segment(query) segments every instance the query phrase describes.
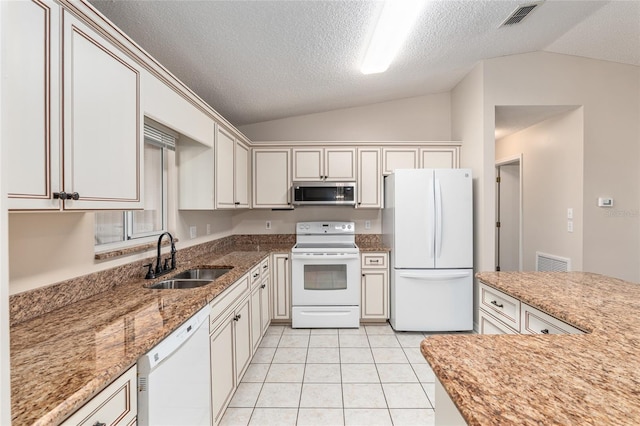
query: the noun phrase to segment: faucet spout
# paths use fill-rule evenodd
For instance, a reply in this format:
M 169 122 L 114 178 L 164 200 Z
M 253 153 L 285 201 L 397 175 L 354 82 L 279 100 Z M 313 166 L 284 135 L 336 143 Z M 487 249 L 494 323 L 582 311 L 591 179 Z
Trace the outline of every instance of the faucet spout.
M 165 235 L 169 237 L 171 246 L 171 266 L 170 270 L 175 269 L 176 265 L 176 253 L 177 251 L 175 247 L 174 240 L 173 236 L 168 232 L 163 232 L 159 237 L 157 245 L 157 255 L 155 272 L 158 274 L 162 272 L 161 261 L 161 247 L 162 241 Z

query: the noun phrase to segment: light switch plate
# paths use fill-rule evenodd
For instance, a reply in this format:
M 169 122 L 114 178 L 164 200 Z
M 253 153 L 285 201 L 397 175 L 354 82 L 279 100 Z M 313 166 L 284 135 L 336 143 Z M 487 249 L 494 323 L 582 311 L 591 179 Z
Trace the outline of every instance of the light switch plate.
M 190 234 L 190 238 L 192 239 L 196 238 L 197 234 L 197 227 L 195 226 L 190 226 L 189 229 Z
M 568 208 L 567 211 L 567 219 L 573 219 L 573 210 L 572 208 Z

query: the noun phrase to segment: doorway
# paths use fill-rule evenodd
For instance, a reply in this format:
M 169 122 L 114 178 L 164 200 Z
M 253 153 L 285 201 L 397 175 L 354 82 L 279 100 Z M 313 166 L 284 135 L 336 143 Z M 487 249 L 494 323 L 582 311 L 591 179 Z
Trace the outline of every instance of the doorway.
M 522 176 L 522 154 L 496 162 L 496 271 L 522 271 L 523 257 L 523 209 Z

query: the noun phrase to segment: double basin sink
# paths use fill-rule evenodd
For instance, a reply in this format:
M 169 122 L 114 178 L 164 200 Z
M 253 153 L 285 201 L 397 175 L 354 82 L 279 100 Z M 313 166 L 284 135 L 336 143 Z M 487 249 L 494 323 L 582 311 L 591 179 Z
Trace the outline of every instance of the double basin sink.
M 184 271 L 173 276 L 169 279 L 145 286 L 146 288 L 153 289 L 190 289 L 200 287 L 208 284 L 230 271 L 232 267 L 210 268 L 204 268 L 196 268 Z

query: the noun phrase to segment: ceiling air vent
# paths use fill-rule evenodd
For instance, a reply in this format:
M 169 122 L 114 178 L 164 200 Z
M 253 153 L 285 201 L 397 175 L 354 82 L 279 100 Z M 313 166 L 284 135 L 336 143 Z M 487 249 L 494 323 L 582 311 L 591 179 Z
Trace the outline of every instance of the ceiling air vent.
M 536 2 L 538 3 L 533 3 L 525 5 L 519 6 L 499 27 L 509 26 L 517 24 L 521 22 L 535 9 L 543 2 Z

